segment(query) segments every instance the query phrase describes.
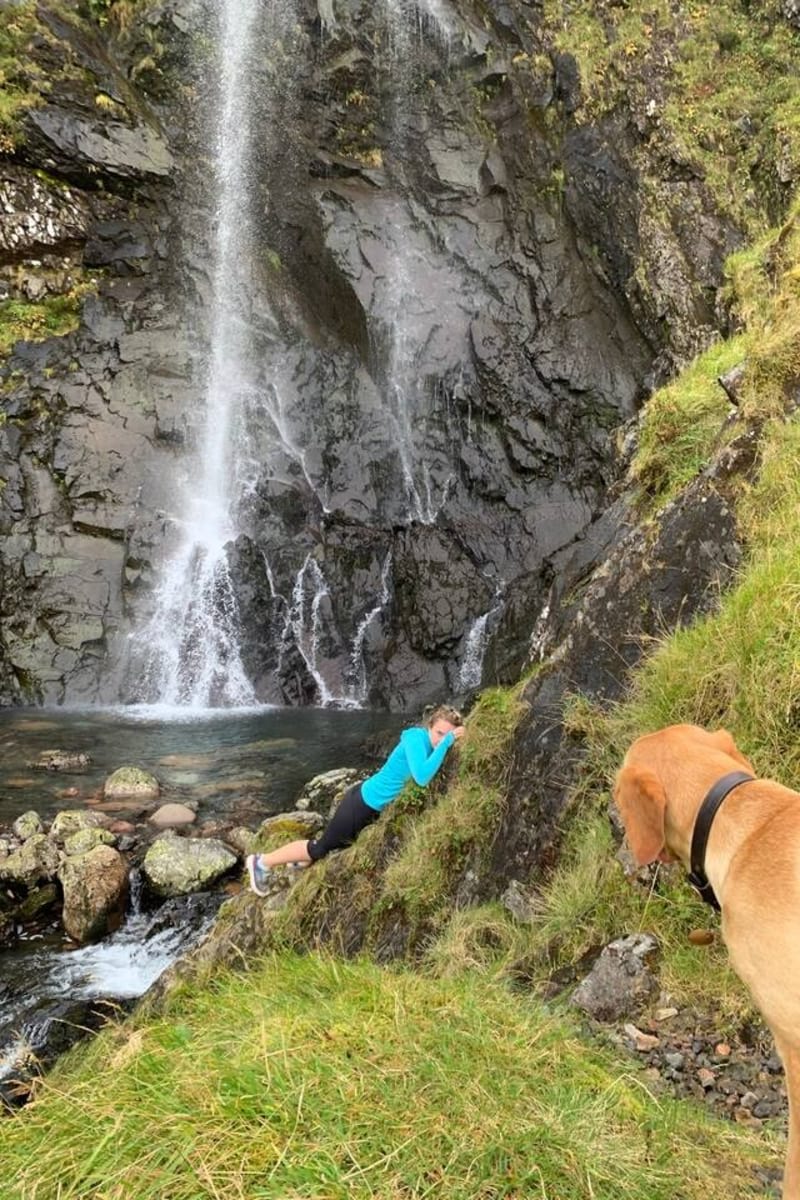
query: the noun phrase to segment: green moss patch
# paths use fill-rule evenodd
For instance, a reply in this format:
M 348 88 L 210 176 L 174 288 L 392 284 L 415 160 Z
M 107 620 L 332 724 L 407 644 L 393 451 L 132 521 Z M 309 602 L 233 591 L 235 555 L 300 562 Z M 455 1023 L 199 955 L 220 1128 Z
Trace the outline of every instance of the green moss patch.
M 68 293 L 57 296 L 49 296 L 41 301 L 33 302 L 10 300 L 0 302 L 0 356 L 7 356 L 17 341 L 42 341 L 52 337 L 63 336 L 78 329 L 84 298 L 95 291 L 96 285 L 91 281 L 77 283 Z
M 590 123 L 624 105 L 639 114 L 649 113 L 657 123 L 653 146 L 678 162 L 691 163 L 713 192 L 717 206 L 755 237 L 782 206 L 780 179 L 795 180 L 800 169 L 800 91 L 797 87 L 800 37 L 785 17 L 777 0 L 749 7 L 732 0 L 712 4 L 699 0 L 673 6 L 661 0 L 648 3 L 599 5 L 589 0 L 544 0 L 545 26 L 556 48 L 573 54 L 579 65 L 584 100 L 576 118 Z M 754 203 L 754 183 L 760 193 Z

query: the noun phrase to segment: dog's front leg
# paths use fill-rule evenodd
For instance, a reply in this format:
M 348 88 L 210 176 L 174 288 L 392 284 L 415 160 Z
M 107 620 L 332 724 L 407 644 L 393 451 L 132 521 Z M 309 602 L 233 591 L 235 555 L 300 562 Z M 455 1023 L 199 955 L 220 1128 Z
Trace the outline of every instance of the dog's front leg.
M 789 1104 L 789 1121 L 787 1154 L 784 1171 L 783 1200 L 800 1200 L 800 1050 L 776 1035 L 775 1041 L 784 1066 Z

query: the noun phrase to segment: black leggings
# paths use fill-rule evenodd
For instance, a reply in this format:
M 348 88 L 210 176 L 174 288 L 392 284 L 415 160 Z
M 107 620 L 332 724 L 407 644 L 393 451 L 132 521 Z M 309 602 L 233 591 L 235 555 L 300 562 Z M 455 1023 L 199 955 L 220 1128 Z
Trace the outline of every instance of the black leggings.
M 320 837 L 308 842 L 307 851 L 312 861 L 316 861 L 334 850 L 349 846 L 363 829 L 378 819 L 380 813 L 366 804 L 361 797 L 361 783 L 349 788 L 333 815 L 328 825 Z

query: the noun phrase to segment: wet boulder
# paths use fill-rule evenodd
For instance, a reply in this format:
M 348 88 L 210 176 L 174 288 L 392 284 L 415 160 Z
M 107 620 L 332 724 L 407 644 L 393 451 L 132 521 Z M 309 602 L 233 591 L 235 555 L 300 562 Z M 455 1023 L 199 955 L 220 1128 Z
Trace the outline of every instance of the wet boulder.
M 231 870 L 237 863 L 237 856 L 219 840 L 214 838 L 183 838 L 169 831 L 157 839 L 148 849 L 142 865 L 142 871 L 150 887 L 160 896 L 169 897 L 188 894 L 203 889 Z
M 156 798 L 160 793 L 160 786 L 158 780 L 150 773 L 138 767 L 132 766 L 122 766 L 113 772 L 105 781 L 103 788 L 104 795 L 107 800 L 122 797 Z
M 23 842 L 35 834 L 39 834 L 43 832 L 43 828 L 41 820 L 39 816 L 35 811 L 31 810 L 18 817 L 14 822 L 12 827 L 14 835 Z
M 62 919 L 66 933 L 76 941 L 82 943 L 103 935 L 121 914 L 128 885 L 128 869 L 125 860 L 118 851 L 107 845 L 98 845 L 81 854 L 69 855 L 64 859 L 58 872 L 64 895 Z
M 149 818 L 149 822 L 161 829 L 191 824 L 196 821 L 196 813 L 190 808 L 185 805 L 176 803 L 170 803 L 160 806 Z
M 43 834 L 34 834 L 25 841 L 19 849 L 0 861 L 0 881 L 31 890 L 40 882 L 49 882 L 55 877 L 59 863 L 59 851 L 52 841 Z
M 340 802 L 347 790 L 365 778 L 364 772 L 351 768 L 339 768 L 317 775 L 306 784 L 296 803 L 296 809 L 301 810 L 313 809 L 330 815 Z
M 26 765 L 32 769 L 52 771 L 75 772 L 83 771 L 91 762 L 91 756 L 84 752 L 73 752 L 62 749 L 49 749 L 41 752 L 37 759 L 28 761 Z
M 319 813 L 310 811 L 294 811 L 275 815 L 262 822 L 255 836 L 254 846 L 258 851 L 265 853 L 274 850 L 287 843 L 297 840 L 308 840 L 317 835 L 323 827 L 325 822 Z

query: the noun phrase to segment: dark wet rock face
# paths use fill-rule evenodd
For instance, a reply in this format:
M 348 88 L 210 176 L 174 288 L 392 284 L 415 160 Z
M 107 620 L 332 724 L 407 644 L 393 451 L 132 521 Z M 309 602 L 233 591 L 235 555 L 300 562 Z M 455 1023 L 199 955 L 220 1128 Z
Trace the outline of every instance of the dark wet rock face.
M 347 0 L 324 12 L 303 3 L 285 39 L 256 29 L 251 201 L 259 223 L 246 310 L 256 395 L 248 436 L 249 484 L 235 505 L 238 534 L 226 547 L 243 668 L 258 698 L 295 705 L 344 696 L 403 709 L 464 688 L 463 668 L 477 619 L 493 612 L 488 674 L 509 674 L 522 660 L 549 588 L 571 556 L 585 553 L 615 469 L 611 431 L 633 413 L 649 386 L 713 337 L 722 260 L 737 240 L 697 178 L 660 180 L 654 221 L 653 188 L 644 188 L 642 134 L 626 112 L 596 126 L 574 124 L 581 83 L 572 59 L 549 53 L 545 32 L 510 6 L 457 4 L 451 41 L 429 24 L 387 37 L 383 6 Z M 194 0 L 170 0 L 143 13 L 139 25 L 101 45 L 96 31 L 43 9 L 42 62 L 64 52 L 76 66 L 24 120 L 24 139 L 0 169 L 0 282 L 8 298 L 34 300 L 84 288 L 77 331 L 58 339 L 19 343 L 3 369 L 0 522 L 4 561 L 0 623 L 0 698 L 79 702 L 155 699 L 127 638 L 155 612 L 157 588 L 181 538 L 181 497 L 201 435 L 212 299 L 211 226 L 207 13 Z

